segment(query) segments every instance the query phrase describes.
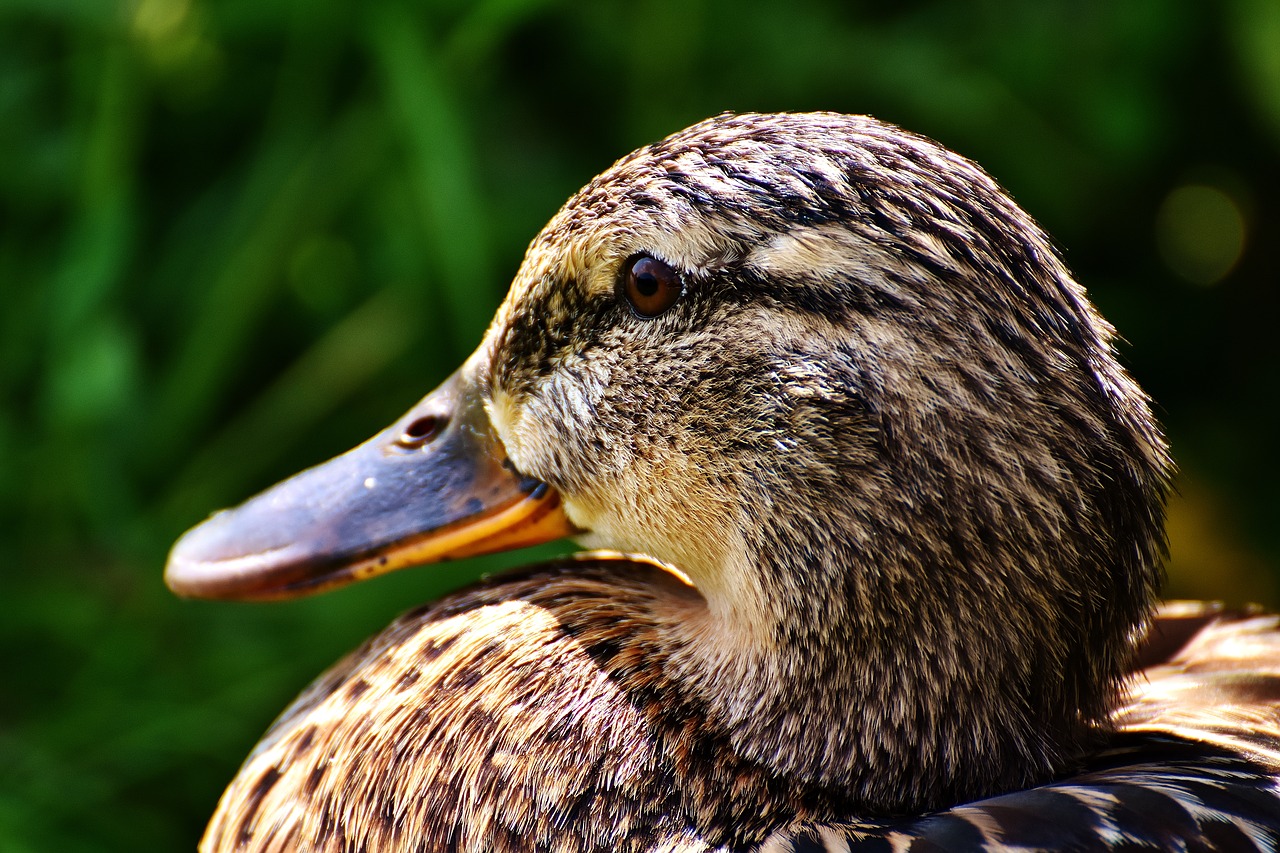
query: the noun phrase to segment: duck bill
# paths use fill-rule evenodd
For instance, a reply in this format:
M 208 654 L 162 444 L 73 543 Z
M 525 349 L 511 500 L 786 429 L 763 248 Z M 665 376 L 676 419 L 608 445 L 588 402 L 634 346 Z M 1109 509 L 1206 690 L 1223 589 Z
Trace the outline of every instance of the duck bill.
M 298 597 L 409 566 L 514 549 L 579 533 L 564 515 L 558 494 L 546 484 L 515 472 L 485 412 L 468 364 L 386 430 L 347 453 L 286 480 L 233 509 L 221 511 L 185 534 L 172 549 L 165 572 L 166 584 L 180 596 L 209 599 L 261 600 Z

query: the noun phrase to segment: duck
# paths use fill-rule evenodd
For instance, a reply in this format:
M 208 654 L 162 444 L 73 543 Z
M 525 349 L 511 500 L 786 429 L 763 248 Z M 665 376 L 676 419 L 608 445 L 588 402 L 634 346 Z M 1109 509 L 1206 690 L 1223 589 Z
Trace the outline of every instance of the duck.
M 573 196 L 536 237 L 475 353 L 442 385 L 368 442 L 200 523 L 173 546 L 164 578 L 178 596 L 224 600 L 269 600 L 311 594 L 398 569 L 570 538 L 588 551 L 494 576 L 407 613 L 320 676 L 272 725 L 223 794 L 201 844 L 202 851 L 438 851 L 1273 850 L 1280 848 L 1280 624 L 1274 615 L 1198 602 L 1156 605 L 1165 552 L 1164 507 L 1174 467 L 1150 400 L 1117 360 L 1117 333 L 1100 315 L 1045 233 L 979 165 L 923 137 L 864 115 L 723 113 L 624 156 Z

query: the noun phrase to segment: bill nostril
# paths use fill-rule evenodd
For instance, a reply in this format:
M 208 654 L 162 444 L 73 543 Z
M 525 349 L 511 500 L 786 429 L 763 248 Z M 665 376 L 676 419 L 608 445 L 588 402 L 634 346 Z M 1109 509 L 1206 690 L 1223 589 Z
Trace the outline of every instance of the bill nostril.
M 432 415 L 428 415 L 416 419 L 407 425 L 396 442 L 405 448 L 415 448 L 423 446 L 434 440 L 443 430 L 447 423 L 447 417 Z

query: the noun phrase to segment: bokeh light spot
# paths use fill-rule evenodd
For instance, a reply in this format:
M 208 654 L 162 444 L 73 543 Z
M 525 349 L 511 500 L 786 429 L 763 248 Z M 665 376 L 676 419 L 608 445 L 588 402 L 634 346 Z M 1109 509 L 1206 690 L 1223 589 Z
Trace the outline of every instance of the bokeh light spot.
M 1159 250 L 1165 262 L 1174 273 L 1192 283 L 1208 286 L 1221 281 L 1235 266 L 1243 253 L 1246 239 L 1246 220 L 1240 206 L 1229 194 L 1220 188 L 1204 184 L 1186 184 L 1172 190 L 1162 204 L 1156 219 L 1156 234 Z
M 188 0 L 142 0 L 137 4 L 133 19 L 133 25 L 136 32 L 143 37 L 155 40 L 161 40 L 171 36 L 181 27 L 191 8 Z

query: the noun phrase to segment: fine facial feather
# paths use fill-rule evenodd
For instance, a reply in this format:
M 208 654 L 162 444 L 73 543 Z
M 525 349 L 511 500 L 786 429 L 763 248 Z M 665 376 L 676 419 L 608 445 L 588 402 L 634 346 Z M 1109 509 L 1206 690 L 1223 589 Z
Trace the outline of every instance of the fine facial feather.
M 898 817 L 1048 782 L 1093 761 L 1115 727 L 1216 743 L 1227 752 L 1175 765 L 1268 783 L 1250 760 L 1269 759 L 1270 730 L 1249 741 L 1244 729 L 1275 717 L 1275 692 L 1231 687 L 1236 710 L 1225 723 L 1192 698 L 1217 678 L 1176 682 L 1192 670 L 1151 670 L 1172 685 L 1146 693 L 1121 681 L 1152 604 L 1162 552 L 1163 500 L 1171 465 L 1146 398 L 1115 360 L 1112 328 L 1098 316 L 1037 226 L 977 166 L 923 139 L 860 116 L 719 116 L 625 157 L 572 198 L 537 238 L 466 374 L 477 380 L 489 420 L 518 472 L 551 485 L 586 544 L 643 553 L 679 569 L 692 587 L 637 561 L 580 561 L 495 581 L 405 617 L 314 685 L 274 727 L 223 798 L 205 849 L 653 850 L 836 849 L 856 838 L 945 839 L 948 823 L 892 823 Z M 678 271 L 685 291 L 670 311 L 646 320 L 618 295 L 624 264 L 645 253 Z M 1089 800 L 1104 823 L 1111 783 L 1182 790 L 1158 761 L 1139 769 L 1098 758 L 1096 787 L 1059 783 L 1052 796 Z M 1037 802 L 1034 790 L 947 815 L 979 830 Z

